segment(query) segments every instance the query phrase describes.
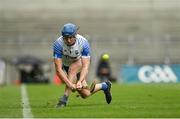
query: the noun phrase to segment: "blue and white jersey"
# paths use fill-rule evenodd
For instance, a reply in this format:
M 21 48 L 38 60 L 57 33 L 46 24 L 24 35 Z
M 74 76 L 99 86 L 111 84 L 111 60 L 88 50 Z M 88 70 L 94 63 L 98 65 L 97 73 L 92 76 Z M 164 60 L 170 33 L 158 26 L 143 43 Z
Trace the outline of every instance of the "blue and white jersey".
M 63 64 L 66 66 L 68 66 L 73 62 L 78 59 L 82 57 L 90 57 L 90 47 L 87 39 L 82 36 L 78 34 L 76 36 L 76 41 L 74 45 L 72 46 L 68 46 L 65 44 L 62 36 L 57 39 L 54 43 L 53 46 L 53 51 L 54 49 L 53 54 L 54 58 L 62 58 Z

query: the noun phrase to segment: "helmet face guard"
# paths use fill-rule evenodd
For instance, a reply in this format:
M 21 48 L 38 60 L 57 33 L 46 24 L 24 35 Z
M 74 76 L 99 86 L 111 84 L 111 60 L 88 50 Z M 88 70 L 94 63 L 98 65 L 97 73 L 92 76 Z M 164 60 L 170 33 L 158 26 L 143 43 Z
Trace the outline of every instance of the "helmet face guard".
M 75 37 L 76 33 L 77 33 L 78 27 L 75 25 L 71 23 L 68 23 L 64 25 L 62 29 L 61 33 L 63 37 Z

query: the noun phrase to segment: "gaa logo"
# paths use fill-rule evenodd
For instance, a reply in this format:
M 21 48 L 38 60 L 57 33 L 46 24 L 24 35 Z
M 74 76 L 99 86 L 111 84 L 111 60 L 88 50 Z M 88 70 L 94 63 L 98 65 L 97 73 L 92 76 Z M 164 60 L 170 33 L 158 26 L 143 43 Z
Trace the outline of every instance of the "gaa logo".
M 153 82 L 157 83 L 162 82 L 168 83 L 169 82 L 177 82 L 177 78 L 173 71 L 172 70 L 168 65 L 164 65 L 161 67 L 157 65 L 154 66 L 146 65 L 144 66 L 139 69 L 138 76 L 141 81 L 145 83 L 149 83 Z

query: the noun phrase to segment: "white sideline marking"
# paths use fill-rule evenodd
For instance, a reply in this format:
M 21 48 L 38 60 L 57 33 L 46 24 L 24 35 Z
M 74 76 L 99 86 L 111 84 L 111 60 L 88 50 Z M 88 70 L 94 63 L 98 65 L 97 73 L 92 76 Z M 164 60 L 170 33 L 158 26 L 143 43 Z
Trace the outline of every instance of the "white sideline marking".
M 31 109 L 29 103 L 29 101 L 26 89 L 26 85 L 24 84 L 22 84 L 21 87 L 21 94 L 22 98 L 23 112 L 23 118 L 33 118 L 33 113 L 32 115 Z

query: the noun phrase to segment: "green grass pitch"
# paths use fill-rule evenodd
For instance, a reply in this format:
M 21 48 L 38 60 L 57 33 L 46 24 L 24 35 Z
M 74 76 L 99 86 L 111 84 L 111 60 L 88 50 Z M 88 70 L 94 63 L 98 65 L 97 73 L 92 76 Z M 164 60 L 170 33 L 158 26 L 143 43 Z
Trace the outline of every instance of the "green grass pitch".
M 61 109 L 56 109 L 55 106 L 57 102 L 59 97 L 63 94 L 64 89 L 64 85 L 59 86 L 49 85 L 28 85 L 27 90 L 29 101 L 33 116 L 36 118 L 65 118 L 63 117 L 75 118 L 79 117 L 86 118 L 100 118 L 98 117 L 107 118 L 121 118 L 119 117 L 127 118 L 131 117 L 136 118 L 161 118 L 172 117 L 170 118 L 176 117 L 176 118 L 180 117 L 180 84 L 179 83 L 175 84 L 112 84 L 112 91 L 113 99 L 111 104 L 106 104 L 103 92 L 97 93 L 86 99 L 81 99 L 80 97 L 76 97 L 76 93 L 72 93 L 69 99 L 69 103 L 65 108 Z M 21 98 L 21 90 L 20 86 L 8 86 L 4 87 L 0 87 L 0 118 L 22 118 L 22 110 L 23 110 Z

